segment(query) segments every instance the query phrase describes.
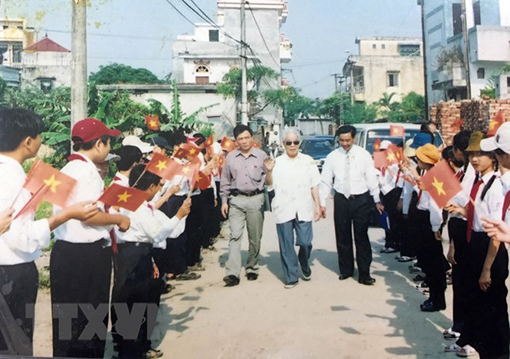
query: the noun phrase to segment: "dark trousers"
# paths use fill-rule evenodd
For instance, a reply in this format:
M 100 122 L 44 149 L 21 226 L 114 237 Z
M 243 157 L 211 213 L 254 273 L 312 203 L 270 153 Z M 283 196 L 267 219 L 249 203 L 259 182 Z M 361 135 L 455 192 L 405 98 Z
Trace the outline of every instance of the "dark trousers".
M 509 358 L 509 322 L 506 298 L 508 292 L 505 281 L 508 276 L 508 254 L 504 244 L 500 244 L 499 250 L 491 268 L 491 284 L 487 292 L 481 290 L 478 283 L 484 264 L 491 239 L 483 232 L 473 232 L 469 244 L 470 282 L 470 305 L 461 339 L 475 348 L 482 359 L 489 358 Z
M 453 326 L 451 330 L 462 333 L 469 307 L 469 267 L 467 235 L 467 221 L 453 217 L 448 221 L 448 231 L 450 240 L 453 241 L 455 250 L 454 257 L 456 264 L 452 266 L 453 307 Z
M 175 274 L 175 275 L 184 273 L 187 268 L 187 258 L 186 254 L 187 242 L 187 233 L 186 229 L 178 238 L 169 238 L 166 240 L 167 244 L 165 250 L 158 248 L 153 248 L 153 253 L 156 264 L 158 267 L 161 275 L 171 273 Z M 187 197 L 185 196 L 171 196 L 170 198 L 161 209 L 166 214 L 168 218 L 173 218 L 177 213 L 180 208 Z M 188 226 L 188 219 L 187 219 L 186 226 Z
M 370 266 L 372 259 L 372 251 L 368 235 L 369 218 L 373 202 L 371 196 L 367 192 L 361 195 L 353 196 L 348 199 L 343 195 L 339 193 L 335 193 L 334 200 L 334 213 L 335 231 L 340 273 L 345 276 L 352 276 L 354 271 L 353 239 L 352 226 L 354 226 L 354 239 L 356 247 L 356 260 L 360 280 L 367 279 L 370 275 Z
M 201 261 L 200 254 L 201 246 L 210 246 L 211 230 L 211 219 L 214 209 L 214 197 L 212 188 L 210 188 L 192 197 L 192 204 L 191 211 L 187 219 L 186 228 L 187 239 L 186 250 L 186 257 L 187 266 L 193 266 Z
M 416 257 L 417 255 L 417 244 L 415 230 L 415 225 L 416 221 L 415 214 L 417 210 L 416 206 L 417 200 L 417 195 L 414 191 L 410 203 L 408 214 L 405 218 L 402 216 L 401 229 L 402 235 L 400 245 L 400 252 L 401 256 Z
M 382 197 L 382 202 L 384 206 L 385 210 L 388 214 L 390 225 L 390 231 L 386 231 L 385 248 L 389 248 L 400 249 L 400 243 L 402 234 L 401 221 L 402 223 L 401 213 L 398 212 L 397 208 L 400 197 L 402 192 L 401 188 L 396 187 L 392 190 Z
M 147 243 L 119 243 L 118 268 L 115 277 L 115 282 L 112 295 L 112 303 L 116 316 L 112 320 L 114 327 L 112 331 L 115 332 L 119 350 L 119 358 L 142 358 L 147 350 L 148 332 L 148 318 L 150 298 L 149 297 L 152 279 L 152 245 Z
M 111 248 L 102 246 L 104 241 L 99 241 L 92 243 L 73 243 L 57 240 L 51 254 L 50 271 L 53 323 L 53 355 L 57 357 L 103 358 L 104 354 L 108 320 L 110 282 L 112 266 L 112 253 Z M 93 324 L 89 317 L 103 317 L 104 328 L 96 320 Z
M 445 292 L 446 288 L 446 268 L 442 245 L 441 241 L 436 239 L 430 223 L 430 211 L 418 210 L 416 216 L 420 258 L 423 272 L 426 274 L 426 281 L 429 286 L 430 294 L 430 300 L 435 308 L 442 310 L 446 308 Z
M 38 272 L 35 263 L 33 262 L 14 265 L 0 265 L 0 354 L 15 355 L 22 355 L 31 356 L 33 352 L 34 312 L 38 286 Z

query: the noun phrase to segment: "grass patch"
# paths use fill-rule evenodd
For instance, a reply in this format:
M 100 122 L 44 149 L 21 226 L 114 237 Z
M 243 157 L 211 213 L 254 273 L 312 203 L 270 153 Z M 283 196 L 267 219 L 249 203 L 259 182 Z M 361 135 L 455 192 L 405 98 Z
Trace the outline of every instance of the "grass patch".
M 50 275 L 48 270 L 46 269 L 39 269 L 39 289 L 49 289 L 50 287 Z

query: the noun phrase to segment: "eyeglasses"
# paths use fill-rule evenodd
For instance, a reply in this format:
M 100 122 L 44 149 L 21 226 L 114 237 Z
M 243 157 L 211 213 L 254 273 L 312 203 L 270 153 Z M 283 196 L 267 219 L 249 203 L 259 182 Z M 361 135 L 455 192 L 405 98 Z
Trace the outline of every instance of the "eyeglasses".
M 494 151 L 495 153 L 496 154 L 500 156 L 502 156 L 506 154 L 504 151 L 499 148 L 498 148 Z
M 285 141 L 285 145 L 289 146 L 293 145 L 297 145 L 296 146 L 300 144 L 300 141 Z

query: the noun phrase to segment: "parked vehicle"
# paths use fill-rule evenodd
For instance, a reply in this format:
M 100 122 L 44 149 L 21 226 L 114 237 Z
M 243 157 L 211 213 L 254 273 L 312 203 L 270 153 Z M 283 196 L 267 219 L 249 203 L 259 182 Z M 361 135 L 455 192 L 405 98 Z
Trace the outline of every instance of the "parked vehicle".
M 322 135 L 319 136 L 302 137 L 302 142 L 300 148 L 301 152 L 310 156 L 315 160 L 320 171 L 321 172 L 324 161 L 327 156 L 335 147 L 335 143 L 334 136 L 328 136 Z
M 400 137 L 394 137 L 390 136 L 390 126 L 394 125 L 403 126 L 405 130 L 405 137 L 406 141 L 414 137 L 418 133 L 420 132 L 420 124 L 398 123 L 389 123 L 356 124 L 352 125 L 357 129 L 357 133 L 355 143 L 357 145 L 364 148 L 372 154 L 373 154 L 373 145 L 377 139 L 384 140 L 388 140 L 397 145 L 404 140 Z M 437 131 L 434 135 L 434 144 L 439 147 L 443 144 L 443 139 Z

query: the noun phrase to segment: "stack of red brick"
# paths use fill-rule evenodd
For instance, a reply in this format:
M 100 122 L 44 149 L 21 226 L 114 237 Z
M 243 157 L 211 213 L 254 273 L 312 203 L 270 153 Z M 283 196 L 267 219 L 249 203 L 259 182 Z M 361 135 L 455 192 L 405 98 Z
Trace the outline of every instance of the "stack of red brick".
M 490 121 L 493 120 L 498 112 L 502 111 L 506 121 L 510 121 L 510 100 L 497 100 L 491 99 L 489 100 L 464 100 L 460 102 L 448 101 L 450 102 L 440 102 L 430 107 L 430 117 L 431 121 L 436 122 L 440 129 L 442 137 L 447 145 L 451 145 L 453 136 L 462 129 L 467 129 L 473 131 L 487 131 Z

